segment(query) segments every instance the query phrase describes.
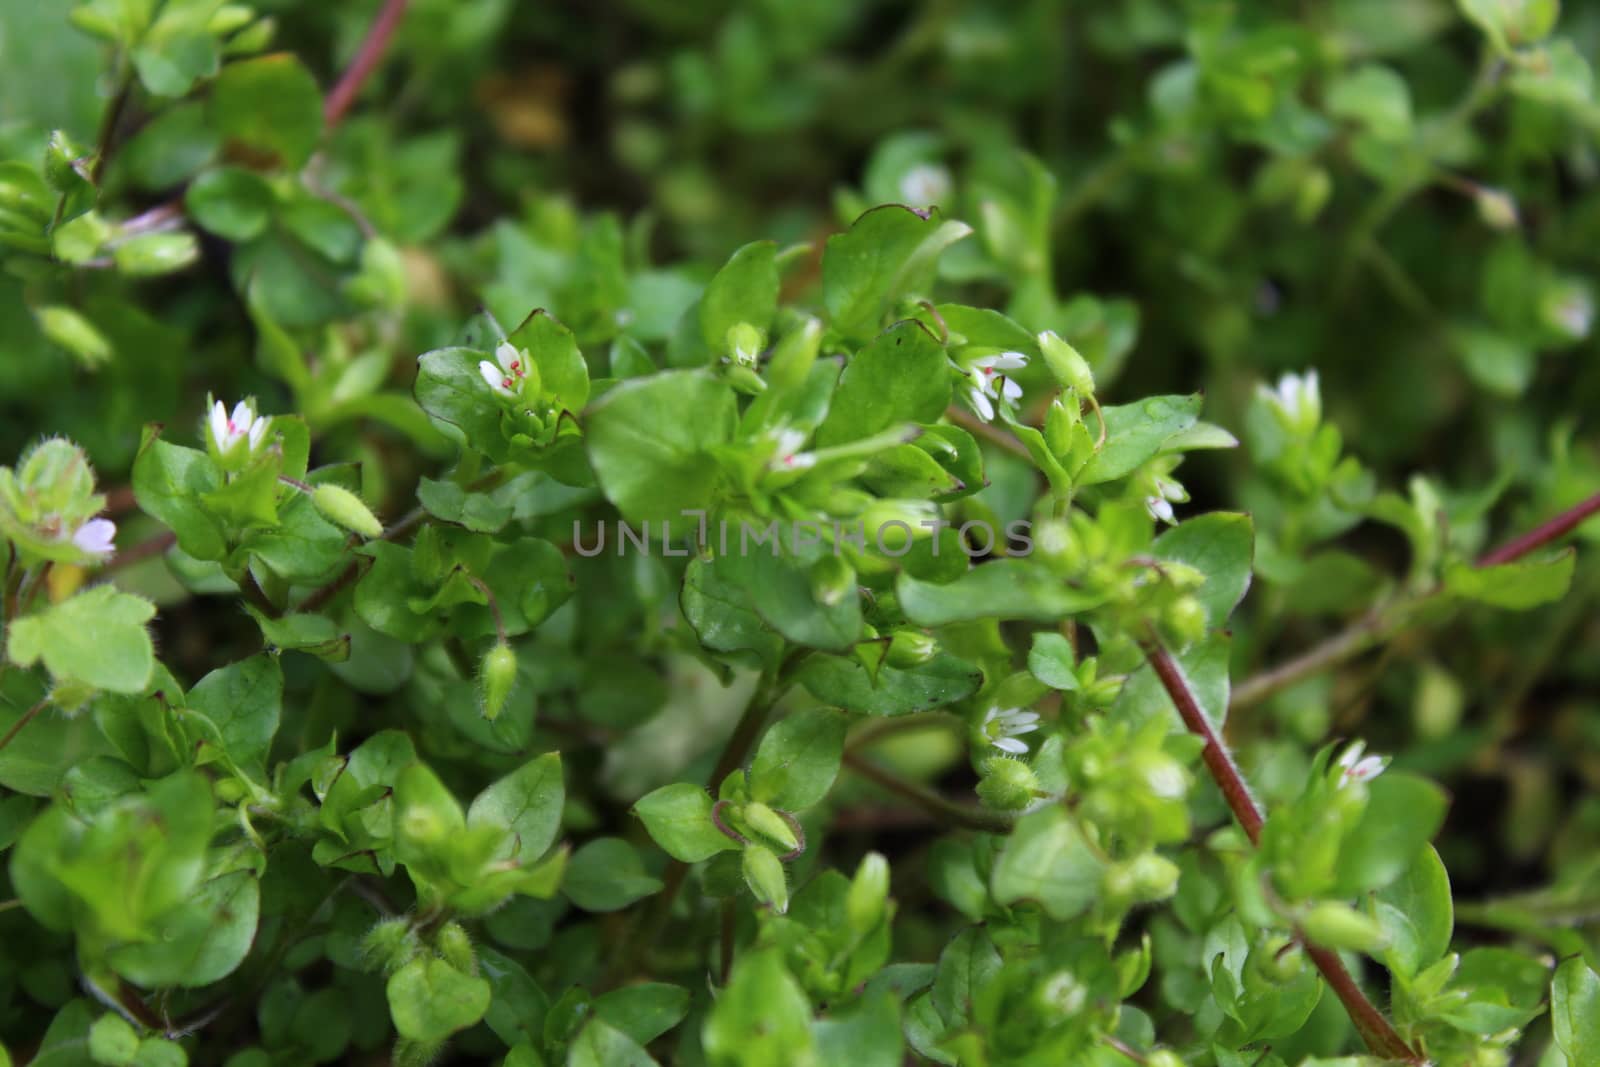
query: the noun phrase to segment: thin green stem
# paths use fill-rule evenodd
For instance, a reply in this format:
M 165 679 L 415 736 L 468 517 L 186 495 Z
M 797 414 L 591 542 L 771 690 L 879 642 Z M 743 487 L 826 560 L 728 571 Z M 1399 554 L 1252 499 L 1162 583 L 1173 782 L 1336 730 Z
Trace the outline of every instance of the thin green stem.
M 847 751 L 843 758 L 843 766 L 892 794 L 908 801 L 950 826 L 992 833 L 1007 833 L 1016 821 L 1009 815 L 955 802 L 927 787 L 904 778 L 855 752 Z
M 25 712 L 0 739 L 0 751 L 4 750 L 14 739 L 50 702 L 48 696 L 39 701 Z

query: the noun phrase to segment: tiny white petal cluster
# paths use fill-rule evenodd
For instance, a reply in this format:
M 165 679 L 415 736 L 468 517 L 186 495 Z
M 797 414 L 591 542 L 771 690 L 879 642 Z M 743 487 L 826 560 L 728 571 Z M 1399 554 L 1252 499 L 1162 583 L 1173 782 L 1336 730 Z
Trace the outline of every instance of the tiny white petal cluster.
M 1321 419 L 1321 405 L 1318 373 L 1314 368 L 1301 375 L 1292 373 L 1283 375 L 1275 388 L 1259 386 L 1260 393 L 1267 402 L 1276 408 L 1283 420 L 1292 427 L 1305 432 L 1314 429 Z
M 485 360 L 479 362 L 478 369 L 486 384 L 499 395 L 509 398 L 515 396 L 522 380 L 526 378 L 528 359 L 526 354 L 503 340 L 496 349 L 495 356 L 498 364 Z
M 1390 762 L 1389 757 L 1377 755 L 1364 756 L 1365 744 L 1361 741 L 1355 741 L 1345 748 L 1336 761 L 1336 766 L 1340 768 L 1339 786 L 1343 787 L 1353 782 L 1368 782 L 1380 775 Z
M 949 196 L 952 188 L 951 176 L 947 169 L 937 164 L 922 163 L 913 167 L 902 176 L 899 185 L 900 194 L 906 204 L 916 207 L 927 207 L 938 203 Z
M 248 448 L 252 453 L 259 447 L 264 439 L 270 423 L 270 417 L 257 415 L 249 401 L 239 401 L 230 414 L 222 401 L 214 401 L 207 422 L 208 433 L 217 451 L 225 454 L 241 441 L 248 441 Z
M 1027 365 L 1027 357 L 1020 352 L 1008 351 L 978 358 L 972 365 L 970 375 L 974 384 L 969 389 L 969 399 L 976 413 L 986 421 L 992 421 L 996 414 L 995 401 L 1002 398 L 1013 403 L 1019 402 L 1023 394 L 1021 386 L 1009 377 L 999 372 L 1020 369 Z
M 1146 498 L 1144 502 L 1147 511 L 1154 520 L 1168 524 L 1175 524 L 1176 520 L 1172 505 L 1186 501 L 1190 498 L 1182 485 L 1175 480 L 1161 476 L 1155 476 L 1154 482 L 1157 493 Z
M 1026 711 L 1020 708 L 990 708 L 983 719 L 982 732 L 994 747 L 1002 751 L 1014 754 L 1025 754 L 1028 750 L 1026 742 L 1018 740 L 1020 736 L 1037 730 L 1040 716 L 1036 712 Z
M 806 432 L 795 428 L 783 428 L 777 434 L 772 466 L 785 470 L 803 470 L 812 467 L 816 461 L 815 453 L 801 451 L 808 436 Z
M 115 551 L 114 540 L 116 532 L 116 524 L 110 520 L 102 518 L 92 518 L 83 523 L 71 536 L 72 543 L 83 552 L 99 561 L 109 558 Z

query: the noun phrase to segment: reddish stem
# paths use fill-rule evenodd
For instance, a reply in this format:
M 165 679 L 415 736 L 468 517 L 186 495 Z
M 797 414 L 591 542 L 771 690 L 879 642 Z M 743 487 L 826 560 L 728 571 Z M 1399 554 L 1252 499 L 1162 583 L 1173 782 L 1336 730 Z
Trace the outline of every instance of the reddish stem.
M 1482 555 L 1475 564 L 1481 568 L 1511 562 L 1553 541 L 1574 529 L 1586 519 L 1600 511 L 1600 492 L 1505 544 Z
M 1145 651 L 1152 666 L 1188 729 L 1206 742 L 1201 757 L 1251 843 L 1258 845 L 1264 818 L 1236 764 L 1221 743 L 1172 654 L 1151 637 L 1145 641 Z M 1305 949 L 1341 1002 L 1372 1053 L 1418 1065 L 1426 1060 L 1408 1045 L 1381 1011 L 1368 999 L 1335 952 L 1307 943 Z
M 325 100 L 324 123 L 330 129 L 339 123 L 351 106 L 366 80 L 381 61 L 391 39 L 402 20 L 408 0 L 385 0 L 384 5 L 370 27 L 355 56 Z

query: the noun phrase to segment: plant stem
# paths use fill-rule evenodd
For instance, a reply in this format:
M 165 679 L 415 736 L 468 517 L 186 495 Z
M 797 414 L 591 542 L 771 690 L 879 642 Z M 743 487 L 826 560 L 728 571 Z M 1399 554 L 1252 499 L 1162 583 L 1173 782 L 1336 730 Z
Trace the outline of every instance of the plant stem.
M 1374 646 L 1393 634 L 1409 615 L 1410 610 L 1438 593 L 1434 589 L 1392 606 L 1390 610 L 1374 610 L 1363 616 L 1344 630 L 1289 661 L 1256 674 L 1234 687 L 1229 705 L 1230 711 L 1255 706 L 1282 690 L 1344 662 Z M 1474 565 L 1480 567 L 1493 566 L 1513 562 L 1569 533 L 1587 519 L 1600 512 L 1599 492 L 1527 532 L 1479 556 Z
M 325 100 L 324 115 L 325 125 L 330 128 L 338 125 L 348 111 L 366 80 L 381 61 L 391 39 L 402 20 L 408 0 L 385 0 L 384 4 L 371 25 L 355 56 Z
M 944 412 L 947 418 L 969 432 L 1015 455 L 1031 461 L 1032 457 L 1025 446 L 1012 435 L 982 420 L 963 409 L 953 405 Z
M 0 741 L 0 751 L 3 751 L 22 730 L 28 724 L 50 703 L 47 696 L 39 701 L 25 712 L 11 727 Z
M 101 573 L 128 567 L 152 557 L 163 554 L 177 542 L 176 534 L 167 529 L 113 556 L 101 569 Z
M 96 155 L 90 169 L 89 179 L 93 184 L 98 185 L 111 152 L 115 135 L 133 89 L 133 75 L 124 74 L 114 95 L 111 99 L 104 114 L 98 138 Z
M 1218 738 L 1175 658 L 1151 635 L 1145 639 L 1144 650 L 1156 674 L 1188 729 L 1206 742 L 1201 757 L 1232 812 L 1253 845 L 1258 844 L 1265 817 L 1252 796 L 1241 772 Z M 1339 999 L 1372 1053 L 1420 1065 L 1425 1059 L 1407 1044 L 1382 1013 L 1365 995 L 1335 952 L 1303 941 L 1307 953 Z
M 911 802 L 947 824 L 984 832 L 1007 833 L 1014 825 L 1014 818 L 1008 815 L 951 801 L 932 789 L 906 779 L 854 752 L 847 751 L 842 758 L 843 765 L 886 791 Z
M 647 955 L 670 919 L 673 906 L 687 876 L 690 864 L 673 858 L 662 871 L 663 888 L 653 899 L 650 909 L 638 922 L 615 957 L 602 984 L 602 988 L 611 988 L 640 969 Z M 723 779 L 742 763 L 783 688 L 781 668 L 775 676 L 765 677 L 752 696 L 724 747 L 711 776 L 709 787 L 715 793 Z

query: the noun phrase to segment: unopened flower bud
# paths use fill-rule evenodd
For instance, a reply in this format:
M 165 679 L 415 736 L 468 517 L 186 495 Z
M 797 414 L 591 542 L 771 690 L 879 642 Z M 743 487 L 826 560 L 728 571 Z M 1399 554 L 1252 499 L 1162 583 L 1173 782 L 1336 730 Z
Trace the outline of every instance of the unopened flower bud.
M 436 941 L 436 946 L 441 957 L 455 969 L 463 974 L 474 975 L 478 974 L 478 962 L 470 937 L 458 922 L 448 922 L 440 929 Z
M 799 847 L 799 842 L 792 828 L 786 820 L 770 807 L 762 803 L 753 801 L 743 806 L 741 813 L 746 823 L 756 832 L 791 851 Z
M 1204 637 L 1207 625 L 1206 615 L 1203 607 L 1193 595 L 1184 595 L 1168 606 L 1162 614 L 1161 625 L 1164 636 L 1177 648 L 1185 648 Z
M 517 679 L 518 665 L 515 653 L 506 643 L 498 642 L 484 655 L 479 683 L 481 705 L 484 718 L 493 722 L 503 710 Z
M 1474 199 L 1480 219 L 1491 228 L 1498 231 L 1507 231 L 1515 229 L 1520 221 L 1516 204 L 1512 197 L 1502 190 L 1480 185 L 1474 192 Z
M 858 933 L 865 933 L 875 928 L 882 919 L 886 910 L 890 879 L 890 872 L 887 860 L 880 853 L 870 852 L 862 860 L 846 894 L 846 914 L 850 927 Z
M 758 901 L 771 907 L 779 914 L 786 913 L 788 905 L 788 891 L 786 877 L 781 861 L 770 849 L 758 844 L 752 844 L 745 847 L 743 854 L 743 871 L 746 883 Z
M 726 338 L 729 354 L 736 365 L 753 368 L 757 365 L 764 344 L 764 340 L 760 330 L 748 323 L 740 322 L 729 328 Z
M 1331 948 L 1368 952 L 1381 948 L 1386 942 L 1384 931 L 1376 920 L 1344 904 L 1327 901 L 1314 905 L 1300 920 L 1300 926 L 1309 940 L 1315 944 Z
M 998 757 L 989 760 L 982 769 L 983 776 L 976 787 L 977 793 L 984 806 L 1001 811 L 1016 811 L 1025 808 L 1033 802 L 1038 785 L 1037 777 L 1029 765 L 1017 759 Z
M 906 629 L 893 632 L 885 661 L 892 667 L 901 668 L 913 667 L 928 662 L 937 653 L 939 646 L 938 642 L 934 637 L 920 631 Z
M 1046 363 L 1059 384 L 1086 397 L 1094 393 L 1095 385 L 1092 370 L 1088 363 L 1074 347 L 1052 331 L 1044 331 L 1038 335 L 1038 342 Z
M 369 539 L 382 537 L 383 527 L 374 514 L 356 494 L 336 484 L 325 483 L 316 487 L 312 495 L 313 504 L 320 513 L 331 522 Z
M 838 555 L 823 555 L 809 568 L 808 577 L 813 598 L 820 605 L 831 607 L 840 604 L 856 588 L 856 573 L 849 563 Z
M 382 919 L 364 936 L 360 944 L 360 954 L 374 969 L 389 975 L 398 970 L 415 957 L 420 950 L 420 945 L 409 921 L 402 917 Z

